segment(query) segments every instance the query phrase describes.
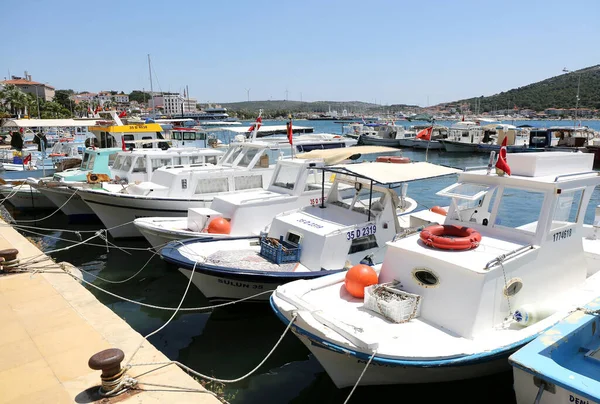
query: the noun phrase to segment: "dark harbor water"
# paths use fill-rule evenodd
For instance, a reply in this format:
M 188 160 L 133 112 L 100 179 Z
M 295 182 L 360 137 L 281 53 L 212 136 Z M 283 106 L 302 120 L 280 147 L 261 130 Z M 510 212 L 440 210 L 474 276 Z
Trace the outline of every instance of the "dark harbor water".
M 188 312 L 179 314 L 164 330 L 150 338 L 150 342 L 172 359 L 176 359 L 200 372 L 224 379 L 237 378 L 254 368 L 268 353 L 279 338 L 285 327 L 275 316 L 267 305 L 253 304 L 198 313 Z M 85 275 L 85 279 L 116 294 L 137 301 L 160 306 L 177 307 L 187 284 L 187 279 L 177 271 L 169 268 L 156 255 L 138 276 L 124 284 L 111 284 L 95 278 L 92 274 L 116 281 L 128 278 L 139 270 L 153 254 L 142 249 L 149 247 L 144 239 L 130 241 L 117 241 L 118 246 L 135 247 L 143 250 L 125 252 L 115 249 L 108 251 L 100 240 L 94 242 L 103 246 L 81 246 L 52 255 L 59 261 L 67 261 L 90 273 Z M 257 372 L 244 381 L 224 386 L 226 400 L 235 403 L 342 403 L 351 389 L 337 389 L 319 363 L 293 334 L 289 333 L 275 352 Z M 354 403 L 373 402 L 407 402 L 514 403 L 511 372 L 465 381 L 433 385 L 409 385 L 362 387 L 357 389 L 350 401 Z M 91 292 L 142 335 L 152 332 L 168 320 L 172 312 L 146 308 L 111 296 L 90 287 Z M 59 239 L 79 241 L 77 235 L 59 229 L 80 230 L 93 230 L 101 228 L 101 223 L 71 225 L 60 212 L 36 225 L 54 230 L 47 231 L 33 230 L 45 236 L 22 232 L 47 251 L 67 246 L 73 243 Z M 423 210 L 435 205 L 448 205 L 448 199 L 434 194 L 457 179 L 453 177 L 409 183 L 408 195 L 418 201 Z M 456 167 L 480 166 L 487 164 L 488 155 L 456 156 L 429 152 L 429 161 Z M 340 133 L 340 125 L 329 122 L 298 121 L 298 125 L 315 127 L 315 132 Z M 197 289 L 191 287 L 183 307 L 200 307 L 210 305 Z M 526 220 L 537 207 L 523 199 L 526 208 L 515 212 L 512 218 L 516 221 Z M 600 193 L 597 189 L 586 213 L 586 223 L 592 223 L 595 208 L 600 202 Z M 404 150 L 403 155 L 416 161 L 425 159 L 425 151 Z M 34 215 L 14 214 L 17 219 L 35 219 Z M 39 219 L 47 213 L 37 213 Z M 597 121 L 589 126 L 598 126 Z

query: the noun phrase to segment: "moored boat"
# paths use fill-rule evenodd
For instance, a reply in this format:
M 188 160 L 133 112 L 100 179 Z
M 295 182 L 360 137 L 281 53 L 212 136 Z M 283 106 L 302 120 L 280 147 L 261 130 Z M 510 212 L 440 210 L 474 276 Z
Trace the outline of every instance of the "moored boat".
M 318 204 L 284 212 L 274 217 L 268 232 L 256 237 L 243 237 L 227 240 L 194 239 L 170 243 L 161 250 L 161 255 L 166 261 L 175 265 L 186 277 L 192 277 L 192 281 L 209 300 L 227 300 L 248 298 L 257 293 L 273 289 L 279 285 L 293 280 L 314 278 L 337 272 L 344 272 L 351 266 L 360 262 L 379 263 L 383 258 L 387 242 L 406 229 L 431 222 L 425 217 L 411 216 L 417 206 L 416 201 L 406 196 L 407 182 L 453 174 L 458 170 L 425 162 L 401 164 L 393 164 L 380 162 L 335 165 L 321 168 L 325 172 L 335 174 L 334 182 L 325 198 L 324 187 Z M 352 199 L 345 200 L 340 193 L 342 185 L 350 185 L 354 192 Z M 265 301 L 269 296 L 263 294 L 255 299 Z M 400 196 L 393 188 L 400 185 Z M 439 215 L 426 212 L 437 219 Z
M 499 175 L 486 170 L 461 172 L 457 183 L 438 193 L 453 198 L 443 225 L 429 226 L 422 231 L 390 242 L 382 265 L 374 267 L 376 282 L 364 289 L 365 298 L 355 297 L 345 288 L 346 274 L 340 273 L 318 279 L 289 283 L 279 287 L 270 299 L 274 311 L 286 323 L 293 321 L 292 329 L 323 366 L 339 388 L 357 384 L 366 385 L 443 382 L 484 376 L 508 369 L 508 356 L 565 316 L 570 311 L 600 294 L 600 273 L 597 263 L 600 258 L 600 240 L 589 236 L 596 231 L 592 225 L 584 225 L 584 217 L 591 195 L 600 181 L 599 173 L 591 170 L 592 156 L 581 153 L 557 153 L 509 154 L 507 158 L 512 175 Z

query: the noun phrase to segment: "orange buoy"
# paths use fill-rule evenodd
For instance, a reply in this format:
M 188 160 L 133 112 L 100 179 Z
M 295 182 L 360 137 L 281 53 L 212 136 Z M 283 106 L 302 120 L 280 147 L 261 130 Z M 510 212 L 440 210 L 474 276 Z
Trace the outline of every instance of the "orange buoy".
M 403 164 L 410 163 L 410 158 L 407 157 L 394 156 L 390 157 L 390 163 Z
M 226 219 L 222 217 L 216 217 L 210 221 L 207 230 L 208 233 L 219 234 L 230 234 L 231 229 L 230 222 Z
M 447 214 L 446 210 L 439 206 L 433 206 L 430 210 L 430 211 L 441 215 L 446 216 Z
M 376 158 L 376 162 L 384 162 L 389 163 L 391 158 L 391 156 L 379 156 Z
M 345 277 L 345 289 L 353 296 L 359 298 L 364 298 L 364 288 L 378 283 L 378 275 L 372 267 L 362 264 L 358 264 L 349 269 Z

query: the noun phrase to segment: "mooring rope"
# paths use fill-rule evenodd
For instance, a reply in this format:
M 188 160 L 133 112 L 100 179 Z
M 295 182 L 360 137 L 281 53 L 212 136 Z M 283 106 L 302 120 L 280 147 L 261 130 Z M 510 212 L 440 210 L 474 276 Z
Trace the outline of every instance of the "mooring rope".
M 366 371 L 373 359 L 377 352 L 376 350 L 375 350 L 369 359 L 362 371 L 358 379 L 344 402 L 344 404 L 348 403 L 355 390 L 359 384 Z
M 75 190 L 72 194 L 63 204 L 50 214 L 40 219 L 26 220 L 15 220 L 16 223 L 33 223 L 45 220 L 51 217 L 61 210 L 64 206 L 66 206 L 75 195 L 78 191 L 79 190 Z

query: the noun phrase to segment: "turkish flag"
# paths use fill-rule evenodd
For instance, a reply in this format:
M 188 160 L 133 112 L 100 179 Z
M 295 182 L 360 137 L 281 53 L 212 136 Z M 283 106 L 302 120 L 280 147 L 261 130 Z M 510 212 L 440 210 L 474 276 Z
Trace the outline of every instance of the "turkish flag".
M 31 158 L 31 154 L 29 154 L 23 159 L 23 163 L 26 164 L 28 164 L 31 160 L 32 156 Z
M 433 127 L 429 127 L 420 131 L 416 136 L 417 139 L 421 139 L 429 141 L 431 138 Z
M 292 121 L 290 118 L 289 123 L 288 121 L 286 125 L 287 127 L 287 135 L 290 145 L 293 145 L 293 134 Z
M 126 111 L 122 111 L 118 116 L 120 118 L 122 118 L 126 116 L 127 115 Z
M 506 160 L 507 152 L 507 136 L 505 136 L 502 143 L 499 153 L 498 157 L 498 161 L 496 163 L 496 169 L 502 170 L 504 172 L 510 176 L 511 172 L 509 165 L 508 165 Z
M 258 130 L 261 126 L 262 122 L 262 118 L 260 116 L 256 119 L 255 124 L 252 124 L 250 128 L 249 127 L 248 132 L 253 132 L 256 128 L 257 132 Z

